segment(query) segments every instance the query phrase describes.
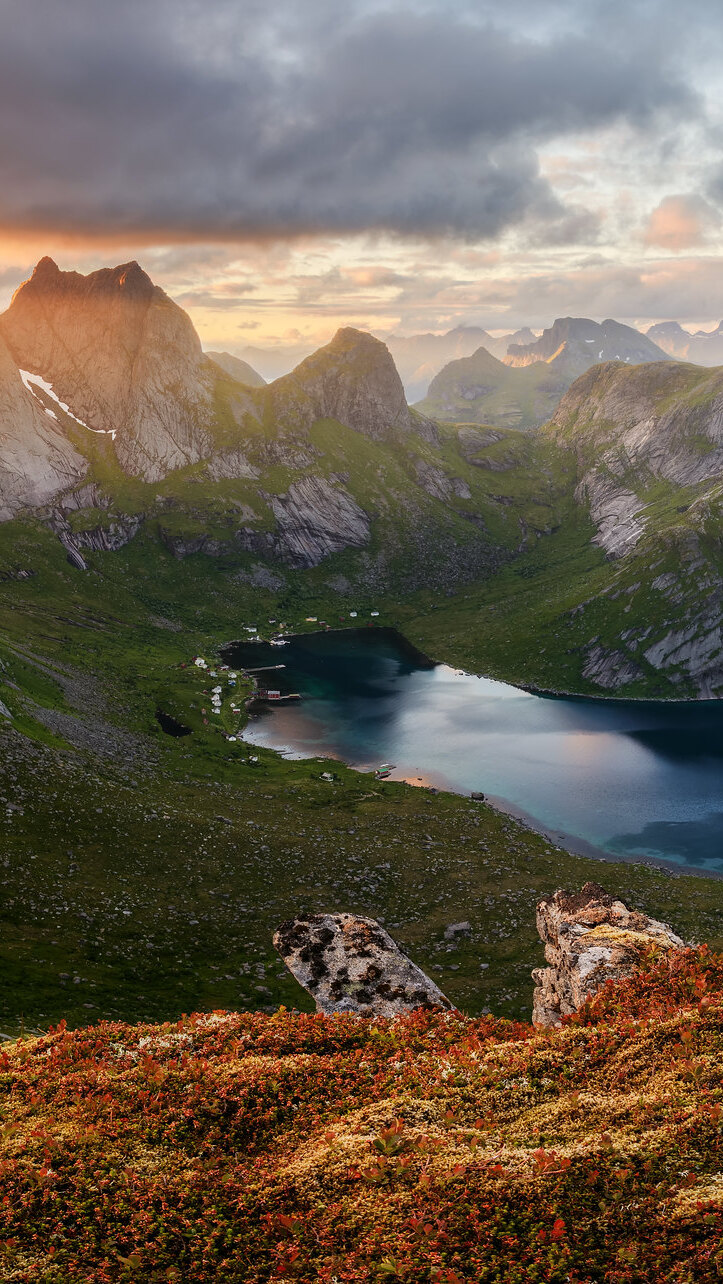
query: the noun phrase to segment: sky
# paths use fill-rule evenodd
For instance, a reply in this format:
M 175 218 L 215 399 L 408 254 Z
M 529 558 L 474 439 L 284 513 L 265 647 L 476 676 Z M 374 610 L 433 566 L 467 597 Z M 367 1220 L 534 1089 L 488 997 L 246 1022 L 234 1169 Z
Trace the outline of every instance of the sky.
M 44 253 L 81 272 L 135 258 L 191 314 L 205 345 L 240 353 L 248 346 L 314 346 L 348 323 L 386 336 L 478 324 L 494 331 L 547 325 L 559 315 L 610 316 L 642 326 L 668 318 L 709 329 L 723 317 L 723 31 L 717 0 L 517 0 L 151 0 L 0 0 L 0 307 Z

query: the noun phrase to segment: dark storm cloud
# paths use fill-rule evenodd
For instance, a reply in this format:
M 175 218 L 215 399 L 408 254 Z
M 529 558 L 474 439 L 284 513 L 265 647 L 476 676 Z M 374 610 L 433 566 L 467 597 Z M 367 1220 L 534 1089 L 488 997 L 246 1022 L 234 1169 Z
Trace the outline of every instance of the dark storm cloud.
M 575 235 L 576 224 L 539 174 L 536 146 L 569 131 L 593 130 L 622 118 L 644 129 L 666 112 L 678 119 L 696 110 L 696 102 L 668 55 L 676 41 L 658 38 L 654 57 L 644 43 L 656 39 L 630 6 L 627 16 L 603 29 L 590 27 L 594 10 L 581 3 L 576 28 L 564 20 L 566 7 L 551 3 L 549 30 L 525 36 L 521 0 L 513 0 L 508 11 L 516 20 L 506 29 L 492 6 L 444 3 L 306 0 L 292 4 L 284 0 L 153 0 L 118 0 L 108 7 L 95 0 L 6 0 L 0 6 L 0 220 L 7 226 L 99 233 L 144 233 L 168 236 L 238 237 L 381 229 L 413 234 L 451 233 L 471 237 L 490 236 L 530 216 Z M 528 9 L 538 26 L 543 5 Z

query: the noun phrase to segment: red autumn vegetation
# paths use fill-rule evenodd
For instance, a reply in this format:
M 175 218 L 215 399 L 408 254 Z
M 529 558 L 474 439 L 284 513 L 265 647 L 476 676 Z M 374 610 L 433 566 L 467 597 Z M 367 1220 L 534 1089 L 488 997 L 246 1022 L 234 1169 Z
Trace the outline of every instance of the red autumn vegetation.
M 604 990 L 558 1032 L 495 1020 L 420 1014 L 393 1022 L 279 1013 L 272 1016 L 215 1012 L 156 1027 L 107 1024 L 8 1045 L 1 1054 L 0 1281 L 100 1282 L 177 1281 L 182 1284 L 334 1283 L 470 1284 L 708 1282 L 723 1279 L 723 956 L 688 949 L 660 960 L 650 955 L 634 978 Z

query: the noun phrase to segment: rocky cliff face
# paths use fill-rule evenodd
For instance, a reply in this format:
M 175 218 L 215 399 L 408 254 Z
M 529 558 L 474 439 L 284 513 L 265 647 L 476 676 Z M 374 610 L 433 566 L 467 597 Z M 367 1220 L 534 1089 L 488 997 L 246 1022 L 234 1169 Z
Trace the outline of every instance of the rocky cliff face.
M 63 490 L 79 481 L 87 469 L 87 462 L 65 437 L 55 413 L 25 387 L 7 346 L 0 336 L 0 521 L 7 520 L 26 507 L 44 506 Z
M 533 998 L 533 1024 L 544 1027 L 560 1025 L 563 1017 L 576 1011 L 608 981 L 620 981 L 637 971 L 645 951 L 679 949 L 685 944 L 667 925 L 636 911 L 631 911 L 622 901 L 615 899 L 594 883 L 586 883 L 579 893 L 571 894 L 561 891 L 542 900 L 537 906 L 537 925 L 549 966 L 532 972 L 537 985 Z
M 319 477 L 306 476 L 292 484 L 284 496 L 271 496 L 269 500 L 276 519 L 282 552 L 292 565 L 312 567 L 329 554 L 351 547 L 361 547 L 370 540 L 370 520 L 344 487 Z
M 115 433 L 115 452 L 124 471 L 148 481 L 158 481 L 172 470 L 197 461 L 209 453 L 212 379 L 197 336 L 188 316 L 164 294 L 135 262 L 91 273 L 62 272 L 50 258 L 40 261 L 31 278 L 20 287 L 0 322 L 0 330 L 17 365 L 46 380 L 75 417 L 94 430 Z
M 633 549 L 646 529 L 646 493 L 656 481 L 664 480 L 682 488 L 723 478 L 723 372 L 664 363 L 627 369 L 615 363 L 593 367 L 570 388 L 552 417 L 550 432 L 559 443 L 571 445 L 577 455 L 581 472 L 578 496 L 582 503 L 587 501 L 598 530 L 597 542 L 611 555 L 618 556 Z

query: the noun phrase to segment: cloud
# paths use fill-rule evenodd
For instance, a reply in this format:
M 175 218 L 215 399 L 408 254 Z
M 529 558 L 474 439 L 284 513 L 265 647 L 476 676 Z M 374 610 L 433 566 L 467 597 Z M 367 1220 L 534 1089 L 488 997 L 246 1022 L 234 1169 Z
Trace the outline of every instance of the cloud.
M 715 212 L 702 197 L 686 195 L 672 195 L 664 198 L 650 215 L 644 234 L 644 243 L 651 247 L 679 252 L 703 245 L 715 220 Z
M 7 228 L 176 240 L 287 237 L 310 233 L 384 229 L 407 235 L 449 234 L 469 239 L 492 238 L 524 219 L 534 219 L 554 237 L 579 236 L 585 216 L 563 205 L 540 170 L 537 150 L 544 141 L 626 120 L 640 130 L 651 129 L 662 112 L 679 121 L 699 108 L 676 62 L 675 42 L 662 43 L 646 23 L 610 24 L 589 37 L 590 6 L 583 4 L 577 29 L 563 20 L 565 6 L 551 5 L 549 28 L 539 32 L 539 6 L 513 3 L 507 27 L 497 5 L 450 0 L 425 3 L 299 0 L 118 0 L 102 7 L 94 0 L 4 0 L 0 36 L 0 223 Z M 530 35 L 518 17 L 525 11 L 531 19 Z M 653 57 L 644 43 L 657 40 Z
M 502 314 L 514 325 L 527 323 L 533 326 L 548 324 L 555 316 L 591 316 L 596 319 L 614 317 L 628 321 L 677 319 L 697 321 L 704 318 L 718 318 L 722 311 L 723 287 L 723 258 L 709 256 L 698 258 L 683 257 L 647 261 L 641 266 L 622 266 L 614 262 L 595 261 L 589 266 L 569 271 L 538 273 L 521 280 L 511 277 L 493 282 L 489 291 L 480 290 L 475 308 L 471 299 L 467 300 L 467 312 L 476 316 L 482 325 L 493 325 Z

